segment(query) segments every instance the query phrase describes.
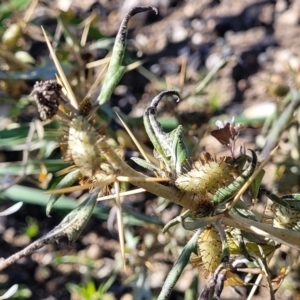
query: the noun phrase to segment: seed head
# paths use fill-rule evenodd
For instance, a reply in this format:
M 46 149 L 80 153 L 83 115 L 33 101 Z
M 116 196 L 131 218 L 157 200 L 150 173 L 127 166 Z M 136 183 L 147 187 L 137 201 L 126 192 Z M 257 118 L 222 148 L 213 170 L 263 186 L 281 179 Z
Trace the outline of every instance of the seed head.
M 198 194 L 205 194 L 209 193 L 213 194 L 220 188 L 225 186 L 229 184 L 235 179 L 233 175 L 237 172 L 236 167 L 225 161 L 225 158 L 223 158 L 218 161 L 212 158 L 209 154 L 204 154 L 204 160 L 202 160 L 202 166 L 198 167 L 194 166 L 191 171 L 181 175 L 176 179 L 175 184 L 177 188 L 181 190 Z
M 59 99 L 61 96 L 61 91 L 62 87 L 54 80 L 50 80 L 48 81 L 44 81 L 36 82 L 34 86 L 34 88 L 30 95 L 31 96 L 35 99 L 40 117 L 43 121 L 50 119 L 54 116 L 55 116 L 58 110 L 59 103 Z
M 198 255 L 193 257 L 191 261 L 193 265 L 198 267 L 206 277 L 215 271 L 219 265 L 221 261 L 222 249 L 222 244 L 220 236 L 215 228 L 212 226 L 203 230 L 199 236 L 197 247 L 197 251 Z

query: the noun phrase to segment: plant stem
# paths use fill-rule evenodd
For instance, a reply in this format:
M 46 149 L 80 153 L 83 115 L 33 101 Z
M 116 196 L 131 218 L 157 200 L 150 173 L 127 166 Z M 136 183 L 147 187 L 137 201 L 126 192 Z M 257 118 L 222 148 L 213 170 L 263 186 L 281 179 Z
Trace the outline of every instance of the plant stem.
M 195 211 L 198 203 L 194 200 L 192 196 L 188 193 L 180 191 L 174 187 L 167 186 L 154 182 L 146 182 L 145 180 L 146 176 L 136 171 L 126 164 L 113 150 L 104 140 L 99 142 L 99 147 L 102 149 L 103 153 L 114 168 L 115 170 L 119 170 L 119 175 L 123 176 L 139 178 L 142 180 L 138 181 L 134 180 L 133 184 L 141 188 L 143 188 L 149 192 L 161 197 L 168 199 L 173 202 L 183 207 L 192 211 Z

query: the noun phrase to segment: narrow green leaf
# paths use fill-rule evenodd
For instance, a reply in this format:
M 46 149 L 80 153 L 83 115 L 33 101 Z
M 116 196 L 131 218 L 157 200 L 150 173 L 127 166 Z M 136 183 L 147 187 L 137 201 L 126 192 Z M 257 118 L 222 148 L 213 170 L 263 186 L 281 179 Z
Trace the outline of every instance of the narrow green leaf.
M 237 215 L 257 222 L 258 221 L 255 214 L 251 211 L 243 201 L 239 200 L 235 205 L 230 211 L 231 214 L 233 215 Z M 255 243 L 265 244 L 266 243 L 264 238 L 256 234 L 250 232 L 240 231 L 239 229 L 235 229 L 241 232 L 241 236 L 248 241 Z
M 274 194 L 270 193 L 267 191 L 262 189 L 262 190 L 267 196 L 270 199 L 274 202 L 282 206 L 294 211 L 300 211 L 300 195 L 299 193 L 283 195 L 284 196 L 279 197 Z
M 6 4 L 4 1 L 0 1 L 5 3 L 3 3 L 0 6 L 0 21 L 8 17 L 14 12 L 12 9 L 13 8 L 17 10 L 20 10 L 26 7 L 32 1 L 30 0 L 11 0 L 8 2 L 7 0 Z
M 265 170 L 262 169 L 252 182 L 249 188 L 251 194 L 253 199 L 256 199 L 260 190 L 260 186 L 263 178 L 265 174 Z
M 38 189 L 15 184 L 9 188 L 0 193 L 0 199 L 5 199 L 5 200 L 9 199 L 17 202 L 21 201 L 28 204 L 35 205 L 45 206 L 49 198 L 49 195 L 45 193 L 45 191 Z M 56 209 L 65 210 L 70 210 L 74 209 L 77 205 L 76 200 L 70 197 L 62 196 L 60 201 L 55 203 L 54 206 Z
M 49 80 L 55 78 L 56 70 L 55 66 L 53 62 L 47 60 L 45 64 L 22 71 L 16 71 L 8 73 L 0 72 L 0 79 L 3 80 Z M 62 67 L 64 71 L 67 75 L 70 74 L 72 70 L 72 66 L 66 62 L 61 62 Z
M 107 76 L 107 75 L 105 76 L 100 95 L 98 99 L 100 105 L 101 105 L 107 102 L 110 98 L 113 91 L 123 76 L 126 70 L 126 67 L 122 66 L 119 66 L 118 69 L 114 69 L 113 71 L 108 70 L 107 73 L 108 74 L 110 73 L 110 77 Z
M 79 169 L 75 169 L 69 173 L 60 181 L 56 187 L 56 189 L 61 189 L 66 187 L 70 187 L 78 178 L 80 171 Z M 46 207 L 46 214 L 49 218 L 50 216 L 50 212 L 54 204 L 62 195 L 63 194 L 52 194 L 50 197 Z
M 265 145 L 261 154 L 261 157 L 266 157 L 269 152 L 275 147 L 278 142 L 278 140 L 283 131 L 284 131 L 291 121 L 294 115 L 295 111 L 299 108 L 300 104 L 300 96 L 299 91 L 291 91 L 286 97 L 287 101 L 289 98 L 290 102 L 284 109 L 280 114 L 278 118 L 274 123 L 271 129 L 272 130 L 269 130 Z
M 70 165 L 60 159 L 50 159 L 48 160 L 41 160 L 43 161 L 36 160 L 32 160 L 27 163 L 24 171 L 24 167 L 21 162 L 14 162 L 0 163 L 0 175 L 13 175 L 17 176 L 22 174 L 23 171 L 26 175 L 33 174 L 39 174 L 41 171 L 41 162 L 45 166 L 48 172 L 53 172 L 58 171 Z
M 97 197 L 100 190 L 100 188 L 96 188 L 92 194 L 84 201 L 66 216 L 59 225 L 54 228 L 51 232 L 51 237 L 66 235 L 70 242 L 74 242 L 79 236 L 85 226 L 90 218 L 92 214 L 94 208 L 97 201 Z
M 156 172 L 160 174 L 162 173 L 162 170 L 158 167 L 153 164 L 148 162 L 143 159 L 136 157 L 131 157 L 132 160 L 137 164 L 142 167 L 151 171 Z
M 169 299 L 169 297 L 175 285 L 182 273 L 184 269 L 189 262 L 190 257 L 192 253 L 196 251 L 198 238 L 200 233 L 200 230 L 198 230 L 189 241 L 183 249 L 177 261 L 175 262 L 173 267 L 169 273 L 165 281 L 161 291 L 157 300 L 165 300 Z
M 189 217 L 182 219 L 182 225 L 184 228 L 184 229 L 193 231 L 194 230 L 201 228 L 210 224 L 211 224 L 212 221 L 210 217 L 197 218 L 197 219 Z
M 52 230 L 25 248 L 18 252 L 1 262 L 0 267 L 1 270 L 7 267 L 19 259 L 23 257 L 27 256 L 42 247 L 46 244 L 52 243 L 56 241 L 65 236 L 67 236 L 70 242 L 72 242 L 76 240 L 90 218 L 94 209 L 97 199 L 100 188 L 96 188 L 92 194 L 83 202 L 72 211 L 63 219 L 61 223 Z
M 214 66 L 200 83 L 194 90 L 193 95 L 201 94 L 203 91 L 208 85 L 212 80 L 218 71 L 226 65 L 229 60 L 227 59 L 223 59 Z
M 21 127 L 20 124 L 14 123 L 12 127 L 8 127 L 7 129 L 0 130 L 0 138 L 1 144 L 0 142 L 1 147 L 6 145 L 6 141 L 14 140 L 27 137 L 29 131 L 30 123 L 22 123 Z M 63 136 L 61 131 L 57 130 L 59 126 L 57 122 L 52 122 L 44 126 L 45 131 L 44 132 L 44 138 L 54 139 L 54 138 Z M 38 136 L 34 135 L 33 139 Z
M 98 100 L 99 104 L 101 105 L 107 102 L 110 98 L 113 91 L 122 77 L 126 69 L 122 64 L 126 46 L 127 26 L 129 21 L 131 17 L 140 12 L 153 11 L 157 14 L 157 9 L 153 7 L 149 6 L 139 6 L 141 7 L 136 7 L 130 10 L 123 20 L 121 24 L 117 35 L 115 41 L 109 66 L 103 82 L 101 92 L 97 100 Z
M 25 96 L 23 96 L 18 100 L 8 97 L 7 96 L 6 100 L 4 96 L 1 100 L 5 103 L 6 101 L 9 103 L 13 103 L 14 105 L 10 111 L 9 112 L 9 117 L 13 118 L 18 116 L 31 102 L 29 98 Z
M 0 200 L 6 200 L 8 199 L 17 202 L 21 201 L 25 203 L 33 205 L 46 206 L 49 198 L 49 195 L 42 190 L 37 189 L 23 186 L 17 184 L 0 193 Z M 134 226 L 143 226 L 145 222 L 157 225 L 162 227 L 161 221 L 158 217 L 154 216 L 149 216 L 138 212 L 125 205 L 124 204 L 123 209 L 126 214 L 125 217 L 127 217 L 127 224 Z M 56 201 L 53 206 L 56 210 L 71 210 L 75 209 L 78 203 L 75 199 L 62 195 L 60 201 Z M 105 220 L 108 218 L 109 210 L 108 208 L 101 207 L 95 207 L 93 214 L 99 218 Z
M 66 42 L 70 45 L 68 46 L 74 47 L 74 48 L 76 52 L 79 51 L 80 47 L 80 45 L 77 38 L 72 34 L 68 27 L 62 19 L 63 18 L 59 18 L 59 23 L 62 27 L 62 29 L 66 39 Z
M 256 221 L 258 221 L 255 215 L 247 206 L 243 201 L 239 200 L 235 205 L 230 211 L 233 215 L 238 215 L 242 217 Z

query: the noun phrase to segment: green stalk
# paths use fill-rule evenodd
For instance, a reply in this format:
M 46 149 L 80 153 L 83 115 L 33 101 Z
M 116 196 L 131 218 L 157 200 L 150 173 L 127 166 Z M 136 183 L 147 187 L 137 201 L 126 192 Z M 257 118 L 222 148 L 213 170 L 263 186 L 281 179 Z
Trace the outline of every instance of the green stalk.
M 109 66 L 106 74 L 104 80 L 100 94 L 97 100 L 99 103 L 101 105 L 109 101 L 112 93 L 124 74 L 127 67 L 122 65 L 122 64 L 125 51 L 127 31 L 127 26 L 130 19 L 132 17 L 136 14 L 141 12 L 152 11 L 157 14 L 158 12 L 155 7 L 147 6 L 139 6 L 141 7 L 136 7 L 130 10 L 123 20 L 120 27 L 117 35 L 115 41 Z
M 199 237 L 200 231 L 199 229 L 193 236 L 183 249 L 178 259 L 169 273 L 162 288 L 161 292 L 157 300 L 166 300 L 169 298 L 172 291 L 174 287 L 182 273 L 184 269 L 189 262 L 190 257 L 197 247 L 197 242 Z

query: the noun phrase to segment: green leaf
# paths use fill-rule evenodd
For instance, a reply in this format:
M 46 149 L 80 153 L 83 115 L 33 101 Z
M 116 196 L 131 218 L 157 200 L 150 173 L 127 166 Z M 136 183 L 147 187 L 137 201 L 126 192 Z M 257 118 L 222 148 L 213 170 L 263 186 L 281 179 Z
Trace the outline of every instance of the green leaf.
M 49 195 L 45 193 L 45 191 L 34 188 L 27 187 L 16 184 L 5 190 L 0 193 L 0 200 L 5 200 L 9 199 L 16 202 L 22 201 L 22 202 L 33 205 L 46 206 L 49 198 Z M 127 219 L 126 223 L 133 226 L 143 226 L 144 222 L 157 225 L 158 226 L 162 226 L 161 221 L 158 217 L 154 216 L 149 216 L 129 208 L 128 206 L 124 205 L 123 210 Z M 63 195 L 60 197 L 60 201 L 55 202 L 53 206 L 56 210 L 71 210 L 75 209 L 78 203 L 75 199 Z M 109 210 L 108 208 L 103 208 L 95 207 L 93 214 L 99 218 L 105 220 L 108 218 Z
M 18 71 L 7 73 L 0 71 L 0 80 L 49 80 L 55 78 L 56 70 L 56 68 L 53 62 L 49 60 L 47 60 L 45 64 L 22 71 Z M 64 62 L 60 62 L 63 69 L 66 75 L 70 74 L 71 73 L 72 67 L 69 63 Z
M 72 34 L 68 27 L 65 23 L 60 17 L 59 19 L 59 24 L 62 28 L 63 32 L 64 33 L 67 44 L 73 48 L 76 52 L 79 52 L 80 50 L 80 45 L 77 38 Z
M 151 163 L 146 161 L 143 159 L 136 157 L 131 157 L 132 160 L 137 164 L 142 167 L 151 171 L 156 172 L 160 174 L 162 173 L 162 170 L 158 167 Z
M 61 189 L 66 187 L 70 187 L 78 178 L 80 171 L 79 169 L 75 169 L 69 173 L 60 181 L 56 187 L 56 189 Z M 50 216 L 50 212 L 54 204 L 62 195 L 63 194 L 52 194 L 50 197 L 46 207 L 46 214 L 48 217 Z
M 249 188 L 251 194 L 253 199 L 256 199 L 260 190 L 260 186 L 263 178 L 265 174 L 265 170 L 262 169 L 252 182 Z
M 109 100 L 113 91 L 123 76 L 127 68 L 123 66 L 119 66 L 118 69 L 114 68 L 112 72 L 111 69 L 108 69 L 107 74 L 105 77 L 101 91 L 100 95 L 98 99 L 100 105 L 104 104 L 105 103 Z M 110 77 L 106 76 L 110 73 Z
M 58 146 L 57 140 L 62 137 L 63 133 L 55 127 L 57 124 L 56 122 L 52 122 L 43 128 L 45 129 L 44 133 L 43 138 L 41 140 L 37 133 L 33 133 L 32 139 L 30 143 L 27 142 L 27 137 L 29 133 L 29 129 L 30 125 L 27 123 L 21 126 L 17 127 L 13 127 L 6 129 L 0 130 L 0 150 L 11 151 L 21 151 L 25 150 L 30 151 L 36 150 L 38 149 L 43 152 L 43 157 L 49 156 Z
M 31 160 L 27 163 L 25 168 L 23 167 L 21 162 L 17 162 L 11 163 L 13 162 L 0 163 L 0 175 L 12 175 L 17 176 L 23 174 L 23 171 L 25 175 L 33 174 L 39 174 L 41 171 L 41 162 L 45 166 L 48 172 L 53 172 L 58 171 L 70 165 L 60 159 L 49 159 L 47 160 Z
M 266 143 L 261 154 L 262 157 L 266 157 L 276 145 L 277 144 L 280 137 L 280 136 L 286 128 L 290 123 L 295 113 L 299 107 L 300 105 L 300 95 L 299 91 L 292 91 L 286 96 L 286 100 L 290 100 L 289 104 L 284 106 L 284 109 L 274 123 L 272 127 L 268 132 L 268 135 L 266 139 Z
M 200 83 L 194 90 L 193 95 L 201 94 L 208 85 L 212 80 L 219 70 L 225 66 L 227 64 L 228 60 L 229 59 L 223 59 L 214 66 Z
M 157 120 L 157 106 L 161 100 L 165 95 L 175 95 L 179 100 L 180 96 L 176 90 L 167 90 L 162 92 L 153 99 L 150 106 L 145 110 L 143 118 L 145 129 L 149 138 L 151 141 L 157 153 L 156 157 L 161 160 L 164 164 L 168 172 L 172 172 L 181 173 L 182 169 L 182 164 L 187 158 L 187 148 L 183 140 L 184 131 L 182 126 L 180 125 L 171 132 L 167 134 L 163 129 L 161 125 Z
M 113 91 L 122 77 L 127 67 L 122 66 L 123 59 L 125 51 L 126 45 L 127 26 L 129 21 L 131 17 L 138 13 L 148 11 L 153 11 L 157 14 L 157 9 L 153 7 L 149 6 L 141 7 L 136 7 L 130 10 L 123 20 L 121 24 L 117 35 L 115 41 L 109 66 L 104 79 L 102 87 L 101 92 L 97 100 L 99 103 L 101 105 L 107 102 L 110 98 Z
M 238 200 L 234 207 L 232 208 L 230 212 L 234 215 L 238 215 L 242 217 L 256 221 L 258 221 L 255 215 L 247 206 L 243 201 L 239 200 Z
M 28 97 L 22 97 L 18 100 L 15 100 L 11 98 L 10 100 L 9 98 L 6 100 L 13 101 L 14 105 L 10 111 L 8 116 L 12 118 L 18 116 L 22 111 L 23 110 L 30 104 L 31 104 L 31 102 Z
M 87 223 L 91 216 L 96 203 L 98 194 L 99 194 L 100 188 L 96 188 L 93 193 L 89 195 L 89 197 L 78 206 L 65 217 L 59 225 L 54 228 L 51 232 L 51 237 L 66 235 L 71 243 L 72 242 L 76 241 L 83 229 Z
M 211 217 L 196 218 L 192 218 L 188 216 L 189 217 L 183 218 L 182 223 L 182 227 L 183 225 L 184 229 L 193 231 L 197 229 L 201 228 L 208 225 L 212 223 Z
M 300 211 L 300 194 L 298 193 L 293 194 L 289 194 L 279 197 L 271 193 L 267 192 L 266 193 L 268 198 L 272 200 L 274 202 L 282 206 L 294 211 Z
M 215 207 L 216 208 L 220 208 L 224 207 L 224 204 L 231 200 L 239 191 L 243 186 L 247 180 L 251 177 L 254 172 L 256 168 L 257 162 L 257 156 L 255 152 L 253 150 L 249 149 L 250 150 L 252 155 L 252 159 L 248 166 L 239 177 L 236 178 L 232 183 L 225 187 L 218 190 L 217 191 L 214 195 L 213 200 Z
M 34 188 L 27 187 L 16 184 L 5 190 L 0 193 L 0 199 L 9 199 L 17 202 L 21 201 L 25 203 L 35 205 L 46 206 L 49 196 L 45 192 L 45 191 Z M 65 210 L 63 209 L 72 210 L 77 206 L 77 202 L 73 198 L 65 196 L 61 196 L 61 201 L 55 203 L 54 206 L 57 209 Z
M 26 218 L 27 223 L 27 227 L 24 233 L 29 237 L 32 238 L 36 236 L 39 232 L 39 227 L 36 219 L 29 217 Z
M 192 253 L 196 251 L 198 238 L 200 233 L 200 230 L 198 230 L 189 241 L 183 249 L 177 261 L 175 262 L 173 267 L 169 273 L 165 281 L 161 291 L 157 300 L 165 300 L 169 299 L 169 297 L 175 285 L 182 273 L 184 269 L 189 262 L 190 257 Z
M 4 19 L 9 17 L 13 12 L 14 14 L 14 10 L 11 9 L 13 8 L 16 10 L 21 10 L 27 6 L 32 1 L 30 0 L 10 0 L 10 1 L 5 3 L 5 2 L 0 5 L 0 21 L 4 20 Z

